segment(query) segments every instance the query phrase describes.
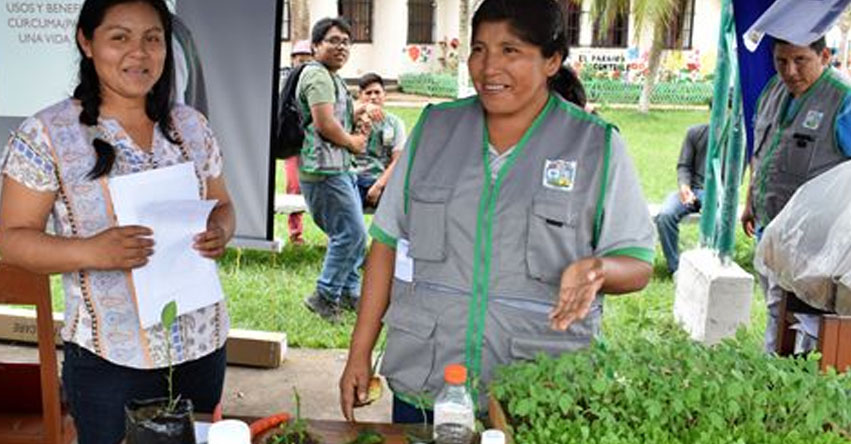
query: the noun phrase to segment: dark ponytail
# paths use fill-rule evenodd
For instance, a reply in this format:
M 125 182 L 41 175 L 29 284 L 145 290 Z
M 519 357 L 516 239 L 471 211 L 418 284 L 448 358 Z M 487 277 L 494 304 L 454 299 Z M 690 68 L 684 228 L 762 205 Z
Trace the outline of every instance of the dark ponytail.
M 171 43 L 172 33 L 172 17 L 164 0 L 86 0 L 82 6 L 76 28 L 90 42 L 94 35 L 94 30 L 101 24 L 108 9 L 118 4 L 140 2 L 150 5 L 158 14 L 163 27 L 166 46 L 166 55 L 162 74 L 146 98 L 146 115 L 155 122 L 166 139 L 173 143 L 180 143 L 172 134 L 173 126 L 170 115 L 173 104 L 172 89 L 174 74 L 174 61 Z M 76 43 L 80 55 L 79 72 L 79 81 L 72 96 L 80 102 L 82 109 L 78 120 L 84 125 L 94 128 L 98 123 L 99 113 L 102 102 L 99 79 L 92 59 L 87 57 L 79 42 Z M 95 165 L 87 175 L 89 179 L 94 180 L 109 174 L 114 166 L 116 157 L 115 148 L 106 141 L 95 136 L 92 143 L 97 158 Z
M 515 34 L 524 41 L 540 48 L 543 57 L 548 58 L 560 53 L 562 65 L 567 56 L 569 49 L 564 10 L 561 2 L 553 0 L 484 0 L 475 12 L 472 22 L 472 34 L 471 38 L 475 38 L 477 29 L 484 22 L 507 22 Z M 570 68 L 562 66 L 556 74 L 548 80 L 549 88 L 576 105 L 584 108 L 586 101 L 585 91 L 576 73 Z
M 572 68 L 565 66 L 561 66 L 556 75 L 550 78 L 548 82 L 550 89 L 556 92 L 569 102 L 573 103 L 583 109 L 587 102 L 587 98 L 585 90 L 580 80 Z

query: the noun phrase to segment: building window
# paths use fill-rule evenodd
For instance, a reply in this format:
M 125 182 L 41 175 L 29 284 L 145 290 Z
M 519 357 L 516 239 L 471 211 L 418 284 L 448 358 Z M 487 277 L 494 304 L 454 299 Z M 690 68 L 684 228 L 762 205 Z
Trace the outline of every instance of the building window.
M 291 41 L 291 27 L 292 23 L 291 4 L 291 0 L 284 0 L 283 5 L 281 27 L 281 41 Z
M 695 0 L 678 0 L 677 5 L 677 9 L 673 15 L 671 22 L 667 27 L 665 33 L 665 49 L 692 49 L 692 42 Z
M 582 14 L 581 4 L 579 4 L 574 0 L 564 0 L 565 17 L 566 23 L 566 31 L 568 39 L 568 46 L 579 46 Z
M 408 0 L 408 35 L 407 40 L 408 44 L 427 44 L 434 43 L 433 31 L 434 27 L 435 3 L 433 0 Z
M 338 7 L 338 12 L 340 16 L 346 18 L 349 22 L 352 28 L 352 40 L 356 43 L 368 43 L 372 42 L 372 27 L 373 5 L 373 0 L 339 0 Z
M 628 14 L 618 14 L 610 24 L 609 28 L 604 34 L 600 35 L 599 20 L 594 23 L 593 46 L 598 47 L 620 47 L 624 48 L 628 46 Z

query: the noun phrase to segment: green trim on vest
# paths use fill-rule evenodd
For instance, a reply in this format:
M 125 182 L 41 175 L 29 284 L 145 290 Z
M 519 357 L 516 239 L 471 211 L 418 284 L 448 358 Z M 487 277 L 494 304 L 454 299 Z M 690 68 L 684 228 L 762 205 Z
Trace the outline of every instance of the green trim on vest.
M 474 257 L 473 290 L 468 313 L 468 321 L 466 339 L 466 360 L 472 376 L 468 381 L 478 380 L 481 372 L 481 357 L 487 307 L 493 248 L 493 226 L 495 210 L 502 184 L 519 157 L 523 153 L 528 142 L 537 131 L 559 100 L 551 93 L 545 106 L 524 134 L 499 171 L 495 182 L 492 187 L 488 157 L 489 153 L 489 141 L 487 125 L 483 125 L 483 139 L 482 148 L 485 182 L 480 199 Z M 484 273 L 479 272 L 479 265 L 482 261 L 482 242 L 484 242 Z M 468 384 L 475 400 L 478 396 L 478 388 L 473 384 Z M 483 221 L 486 234 L 483 239 L 481 235 Z
M 409 209 L 409 189 L 410 175 L 415 157 L 416 150 L 421 138 L 422 133 L 422 129 L 429 114 L 434 105 L 427 105 L 420 115 L 411 135 L 411 142 L 408 148 L 409 161 L 405 175 L 403 191 L 403 208 L 404 214 L 407 214 Z
M 603 157 L 603 162 L 601 183 L 597 203 L 594 220 L 592 243 L 592 247 L 595 251 L 599 243 L 600 234 L 602 227 L 603 211 L 607 188 L 610 160 L 612 148 L 612 137 L 613 127 L 607 124 L 605 131 L 605 147 Z
M 603 255 L 604 257 L 623 256 L 634 258 L 648 263 L 652 265 L 654 261 L 655 254 L 655 250 L 639 247 L 627 247 L 608 252 Z
M 568 112 L 573 117 L 580 120 L 588 121 L 605 128 L 612 125 L 603 119 L 580 108 L 576 105 L 570 102 L 568 102 L 562 99 L 558 99 L 556 102 L 558 107 Z
M 394 237 L 387 233 L 379 227 L 374 223 L 372 223 L 368 231 L 369 235 L 373 237 L 374 240 L 386 245 L 394 249 L 398 248 L 397 247 L 398 239 Z
M 828 68 L 824 70 L 828 72 L 827 80 L 830 84 L 838 89 L 843 92 L 847 93 L 851 93 L 851 85 L 845 83 L 839 75 L 834 68 Z

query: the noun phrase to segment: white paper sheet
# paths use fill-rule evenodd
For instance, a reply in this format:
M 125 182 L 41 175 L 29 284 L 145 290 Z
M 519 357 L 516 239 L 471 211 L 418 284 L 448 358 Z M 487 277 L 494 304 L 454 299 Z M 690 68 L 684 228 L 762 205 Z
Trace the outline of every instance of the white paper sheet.
M 413 260 L 409 255 L 409 241 L 405 239 L 399 239 L 397 243 L 395 260 L 394 277 L 404 282 L 413 282 L 414 265 Z
M 842 12 L 851 0 L 776 0 L 746 32 L 743 37 L 745 45 L 749 51 L 754 52 L 760 43 L 765 34 L 802 46 L 810 44 L 827 33 Z
M 142 225 L 153 229 L 154 252 L 146 266 L 132 270 L 140 322 L 143 328 L 148 328 L 160 322 L 160 314 L 163 306 L 173 299 L 177 302 L 178 314 L 184 314 L 215 303 L 223 299 L 223 293 L 214 261 L 201 256 L 192 246 L 194 236 L 206 230 L 206 221 L 216 202 L 200 200 L 198 196 L 198 182 L 191 162 L 168 167 L 114 178 L 108 182 L 118 225 Z

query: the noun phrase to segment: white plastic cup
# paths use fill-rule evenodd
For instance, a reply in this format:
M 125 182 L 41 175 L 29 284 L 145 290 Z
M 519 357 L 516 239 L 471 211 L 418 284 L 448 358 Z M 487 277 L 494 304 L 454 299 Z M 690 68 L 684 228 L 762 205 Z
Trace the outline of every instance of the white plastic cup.
M 243 421 L 229 419 L 216 422 L 211 425 L 208 434 L 208 444 L 251 444 L 250 430 L 248 425 Z
M 488 429 L 483 432 L 481 436 L 481 444 L 505 444 L 506 440 L 504 433 L 502 431 L 495 429 Z

